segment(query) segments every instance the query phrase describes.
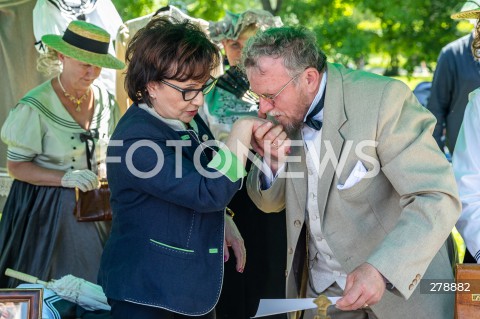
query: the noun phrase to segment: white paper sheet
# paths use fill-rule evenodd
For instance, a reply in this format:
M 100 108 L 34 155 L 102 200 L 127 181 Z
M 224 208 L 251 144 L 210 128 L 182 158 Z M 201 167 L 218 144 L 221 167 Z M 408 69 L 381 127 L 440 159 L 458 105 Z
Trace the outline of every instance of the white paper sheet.
M 255 318 L 262 317 L 277 314 L 285 313 L 308 309 L 316 308 L 318 306 L 313 302 L 314 298 L 302 298 L 298 299 L 261 299 L 259 305 L 256 315 L 251 318 Z M 340 299 L 340 297 L 328 297 L 332 304 L 336 304 L 336 301 Z

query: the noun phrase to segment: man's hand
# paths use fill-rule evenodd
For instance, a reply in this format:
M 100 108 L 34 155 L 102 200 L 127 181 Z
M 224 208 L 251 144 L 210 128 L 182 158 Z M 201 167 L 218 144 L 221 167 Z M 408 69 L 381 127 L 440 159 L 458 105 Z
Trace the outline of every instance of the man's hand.
M 228 261 L 230 255 L 228 247 L 231 247 L 234 253 L 236 260 L 236 270 L 241 273 L 243 273 L 245 267 L 246 261 L 246 249 L 244 245 L 244 241 L 240 233 L 233 220 L 230 216 L 225 216 L 225 232 L 224 255 L 225 257 L 224 262 Z
M 275 175 L 279 167 L 284 164 L 286 160 L 286 156 L 290 151 L 291 141 L 284 130 L 282 125 L 275 125 L 269 121 L 253 127 L 254 133 L 252 137 L 251 145 L 255 152 L 262 156 Z
M 344 311 L 350 311 L 355 310 L 373 305 L 379 302 L 385 292 L 386 286 L 384 278 L 378 270 L 370 264 L 364 263 L 347 275 L 346 285 L 343 296 L 336 304 L 337 308 Z

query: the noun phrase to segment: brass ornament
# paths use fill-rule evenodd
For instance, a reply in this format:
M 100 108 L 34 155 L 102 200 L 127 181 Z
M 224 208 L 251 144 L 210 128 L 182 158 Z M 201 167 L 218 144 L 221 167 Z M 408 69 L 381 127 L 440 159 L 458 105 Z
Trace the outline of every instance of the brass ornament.
M 331 319 L 331 317 L 327 315 L 327 308 L 332 304 L 328 297 L 322 294 L 318 296 L 318 297 L 314 299 L 314 302 L 317 306 L 317 315 L 314 316 L 314 319 Z

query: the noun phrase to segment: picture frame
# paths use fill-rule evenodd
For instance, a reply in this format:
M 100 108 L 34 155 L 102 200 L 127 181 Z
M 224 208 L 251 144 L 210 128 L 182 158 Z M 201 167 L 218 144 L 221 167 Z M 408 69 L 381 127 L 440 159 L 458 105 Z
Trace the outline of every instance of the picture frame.
M 0 289 L 0 319 L 41 319 L 42 315 L 43 295 L 43 288 L 34 288 L 22 289 L 18 288 L 16 289 Z

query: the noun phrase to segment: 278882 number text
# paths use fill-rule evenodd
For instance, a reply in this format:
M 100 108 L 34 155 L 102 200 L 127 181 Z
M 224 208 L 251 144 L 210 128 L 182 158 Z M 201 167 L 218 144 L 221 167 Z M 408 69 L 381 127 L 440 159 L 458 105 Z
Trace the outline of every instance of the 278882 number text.
M 480 280 L 471 280 L 465 279 L 457 282 L 453 279 L 421 279 L 419 285 L 421 294 L 445 294 L 466 293 L 466 294 L 478 291 L 480 291 Z
M 462 292 L 470 292 L 470 283 L 466 283 L 460 282 L 459 283 L 453 282 L 430 282 L 429 285 L 431 294 L 432 293 L 449 292 L 453 292 L 457 291 Z

